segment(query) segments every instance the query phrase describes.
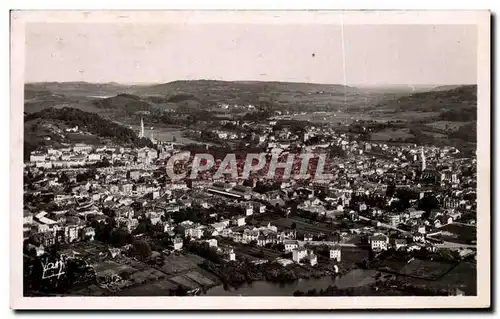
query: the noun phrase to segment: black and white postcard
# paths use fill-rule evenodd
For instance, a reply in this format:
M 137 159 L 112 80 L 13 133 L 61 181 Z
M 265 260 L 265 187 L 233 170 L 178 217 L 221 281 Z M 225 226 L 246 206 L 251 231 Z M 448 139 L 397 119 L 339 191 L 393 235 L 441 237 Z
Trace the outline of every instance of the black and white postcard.
M 486 11 L 15 11 L 11 12 L 11 307 L 17 309 L 140 309 L 344 309 L 367 308 L 481 308 L 490 307 L 490 13 Z

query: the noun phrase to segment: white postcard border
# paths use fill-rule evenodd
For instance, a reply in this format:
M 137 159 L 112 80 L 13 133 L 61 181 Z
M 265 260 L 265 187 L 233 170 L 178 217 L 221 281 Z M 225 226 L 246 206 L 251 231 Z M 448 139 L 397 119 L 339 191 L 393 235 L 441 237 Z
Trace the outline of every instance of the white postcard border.
M 16 309 L 201 309 L 334 309 L 445 308 L 480 308 L 489 307 L 491 303 L 490 280 L 491 276 L 490 223 L 490 20 L 490 11 L 400 11 L 183 11 L 18 11 L 11 14 L 11 55 L 10 170 L 10 193 L 11 207 L 10 218 L 11 308 Z M 22 210 L 23 190 L 22 186 L 23 156 L 23 106 L 24 84 L 23 74 L 25 60 L 24 41 L 24 24 L 35 22 L 86 23 L 222 23 L 293 24 L 312 23 L 347 24 L 476 24 L 478 32 L 478 115 L 477 150 L 478 166 L 477 275 L 477 296 L 449 297 L 178 297 L 39 297 L 33 298 L 23 297 L 22 280 Z

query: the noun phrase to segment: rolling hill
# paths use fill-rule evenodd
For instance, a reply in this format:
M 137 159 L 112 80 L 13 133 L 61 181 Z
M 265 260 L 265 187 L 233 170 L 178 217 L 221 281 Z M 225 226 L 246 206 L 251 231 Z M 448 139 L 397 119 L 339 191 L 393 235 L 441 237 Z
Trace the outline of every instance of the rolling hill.
M 371 93 L 367 94 L 355 88 L 339 85 L 279 82 L 237 81 L 195 80 L 191 81 L 176 81 L 162 84 L 146 85 L 121 85 L 113 83 L 100 84 L 80 82 L 58 83 L 31 83 L 25 85 L 25 92 L 46 91 L 68 97 L 86 97 L 102 98 L 106 101 L 97 102 L 97 106 L 101 108 L 112 108 L 132 103 L 132 108 L 144 108 L 144 104 L 137 104 L 137 102 L 124 99 L 124 95 L 129 99 L 133 95 L 140 98 L 142 102 L 154 104 L 167 103 L 190 109 L 203 109 L 222 103 L 235 104 L 272 105 L 278 108 L 286 108 L 293 107 L 303 110 L 307 108 L 313 109 L 334 107 L 345 104 L 344 102 L 359 104 L 366 103 L 366 96 L 372 97 L 382 95 Z M 113 97 L 117 98 L 108 102 L 106 100 Z M 132 97 L 133 101 L 138 99 Z
M 136 132 L 126 127 L 109 120 L 105 119 L 94 113 L 87 112 L 74 108 L 65 107 L 61 108 L 47 108 L 41 111 L 25 115 L 24 120 L 24 144 L 25 156 L 28 156 L 31 151 L 41 146 L 58 145 L 58 144 L 80 142 L 92 144 L 100 144 L 110 142 L 116 143 L 121 145 L 138 146 L 152 146 L 151 142 L 146 139 L 139 139 Z M 74 133 L 67 132 L 65 128 L 72 128 L 78 126 L 78 132 Z
M 448 89 L 441 87 L 436 90 L 425 92 L 420 92 L 397 98 L 386 101 L 374 106 L 378 110 L 384 109 L 391 110 L 395 110 L 401 112 L 409 111 L 424 112 L 438 112 L 441 120 L 458 121 L 475 119 L 477 111 L 477 85 L 468 85 L 464 86 L 452 87 Z
M 149 102 L 142 100 L 141 97 L 135 95 L 122 93 L 112 97 L 93 100 L 92 104 L 98 108 L 109 109 L 114 109 L 129 112 L 146 111 L 150 110 L 151 106 Z

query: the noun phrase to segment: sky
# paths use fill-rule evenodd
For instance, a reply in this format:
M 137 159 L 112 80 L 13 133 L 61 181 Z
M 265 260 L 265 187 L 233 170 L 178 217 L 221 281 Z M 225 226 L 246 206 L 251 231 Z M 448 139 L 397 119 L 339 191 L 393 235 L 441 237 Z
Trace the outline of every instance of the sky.
M 364 86 L 381 85 L 420 85 L 473 84 L 477 83 L 477 30 L 475 25 L 344 25 L 305 24 L 299 25 L 213 24 L 163 24 L 159 25 L 123 24 L 74 24 L 39 23 L 26 25 L 25 54 L 25 82 L 56 82 L 75 81 L 131 83 L 163 83 L 179 80 L 207 79 L 232 81 L 238 80 L 279 81 L 339 84 Z

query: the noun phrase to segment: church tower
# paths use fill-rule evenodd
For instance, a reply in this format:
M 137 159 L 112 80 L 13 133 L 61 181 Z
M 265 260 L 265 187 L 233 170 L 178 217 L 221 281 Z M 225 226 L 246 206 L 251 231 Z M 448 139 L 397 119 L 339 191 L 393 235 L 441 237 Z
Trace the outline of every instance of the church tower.
M 421 150 L 421 156 L 422 166 L 422 170 L 423 172 L 426 168 L 426 160 L 424 152 L 424 149 L 422 145 Z
M 143 118 L 141 118 L 141 129 L 139 134 L 139 138 L 141 138 L 145 137 L 144 134 L 144 127 Z

